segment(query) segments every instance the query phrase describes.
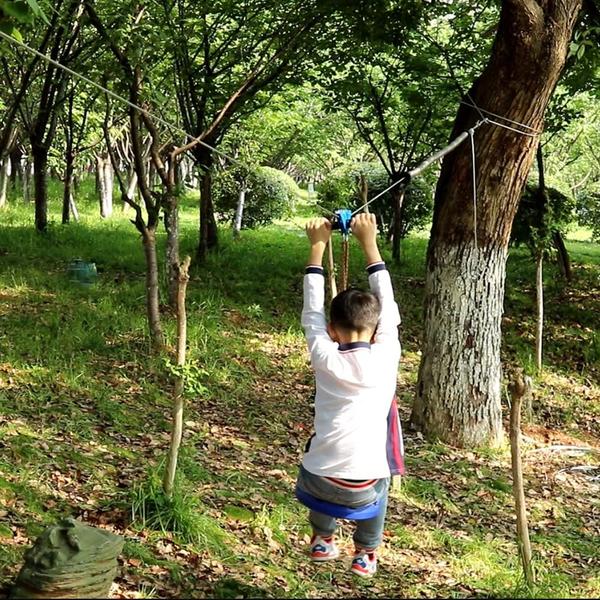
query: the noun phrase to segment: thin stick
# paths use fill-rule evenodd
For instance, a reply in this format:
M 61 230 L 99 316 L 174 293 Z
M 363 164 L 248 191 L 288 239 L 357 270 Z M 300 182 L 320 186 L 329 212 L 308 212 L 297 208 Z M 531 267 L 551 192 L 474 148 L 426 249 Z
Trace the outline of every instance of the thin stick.
M 331 300 L 337 296 L 337 287 L 336 283 L 334 266 L 333 247 L 332 238 L 330 238 L 328 244 L 328 271 L 330 294 Z
M 515 379 L 509 386 L 512 401 L 510 415 L 510 437 L 513 483 L 513 493 L 515 500 L 517 523 L 517 532 L 519 551 L 521 557 L 525 579 L 528 586 L 533 586 L 534 578 L 531 562 L 532 554 L 528 528 L 522 469 L 520 443 L 521 433 L 520 414 L 523 398 L 530 390 L 530 380 L 520 375 L 516 375 Z

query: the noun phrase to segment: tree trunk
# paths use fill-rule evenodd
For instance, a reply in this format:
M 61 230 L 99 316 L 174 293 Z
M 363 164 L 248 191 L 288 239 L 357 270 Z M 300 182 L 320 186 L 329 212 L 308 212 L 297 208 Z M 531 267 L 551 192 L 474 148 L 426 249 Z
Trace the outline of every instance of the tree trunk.
M 391 194 L 394 208 L 394 217 L 392 239 L 392 255 L 394 262 L 399 263 L 400 259 L 402 232 L 402 217 L 403 213 L 402 209 L 405 191 L 402 187 L 402 184 L 400 184 L 391 190 Z
M 7 202 L 7 195 L 9 176 L 9 157 L 5 157 L 0 163 L 0 208 L 4 207 Z
M 238 238 L 241 230 L 245 200 L 246 190 L 243 185 L 240 189 L 238 202 L 235 215 L 233 226 L 233 237 Z
M 18 193 L 18 189 L 22 184 L 23 173 L 22 152 L 19 144 L 16 144 L 14 149 L 10 154 L 10 176 L 11 190 L 16 194 Z
M 518 134 L 490 123 L 482 126 L 475 133 L 477 160 L 477 232 L 474 232 L 470 147 L 466 143 L 445 157 L 436 191 L 432 229 L 427 256 L 425 311 L 425 335 L 412 420 L 429 435 L 458 446 L 474 446 L 499 443 L 502 437 L 500 382 L 500 331 L 508 241 L 513 220 L 524 185 L 535 155 L 538 138 Z M 581 0 L 530 2 L 526 0 L 504 0 L 490 61 L 468 94 L 481 108 L 527 125 L 537 131 L 543 129 L 543 115 L 563 67 L 574 25 L 581 6 Z M 462 104 L 456 119 L 452 139 L 475 124 L 478 117 L 477 111 Z
M 29 156 L 25 155 L 23 159 L 23 164 L 22 193 L 23 201 L 27 203 L 31 202 L 32 194 L 33 165 L 31 160 Z
M 62 223 L 66 224 L 70 222 L 71 207 L 73 203 L 73 190 L 74 168 L 74 156 L 72 152 L 68 151 L 65 154 L 65 169 L 63 194 L 62 217 Z
M 104 212 L 103 217 L 108 218 L 112 216 L 113 208 L 113 199 L 114 177 L 112 164 L 109 157 L 106 155 L 104 162 L 104 169 L 103 173 L 104 179 L 104 186 L 105 195 L 103 203 L 104 207 Z
M 209 159 L 200 165 L 201 170 L 200 183 L 200 223 L 199 242 L 197 254 L 199 262 L 204 261 L 209 250 L 217 246 L 218 242 L 218 234 L 212 201 L 212 178 L 211 169 L 212 161 Z
M 183 433 L 184 379 L 183 375 L 179 374 L 176 379 L 173 410 L 172 415 L 173 420 L 168 460 L 163 482 L 163 488 L 166 495 L 170 497 L 173 489 L 180 447 Z M 177 366 L 181 367 L 185 365 L 186 354 L 187 324 L 185 301 L 187 284 L 189 280 L 188 272 L 191 258 L 187 256 L 181 264 L 177 266 L 178 275 L 177 280 L 178 285 L 177 300 Z
M 74 198 L 73 194 L 71 194 L 69 204 L 72 216 L 77 223 L 79 220 L 79 215 L 77 207 Z
M 167 233 L 166 257 L 168 286 L 169 304 L 173 309 L 177 309 L 178 296 L 179 290 L 179 229 L 178 206 L 177 198 L 167 198 L 166 203 L 168 208 L 164 211 L 165 219 L 165 226 Z
M 146 294 L 147 316 L 152 345 L 155 350 L 161 350 L 164 346 L 164 341 L 160 318 L 159 285 L 155 230 L 151 229 L 145 228 L 142 237 L 146 262 Z
M 557 261 L 562 275 L 568 283 L 572 281 L 572 272 L 570 258 L 561 233 L 560 231 L 554 230 L 552 234 L 552 241 L 557 251 Z
M 369 206 L 366 205 L 368 201 L 368 180 L 364 173 L 360 172 L 359 176 L 358 185 L 359 205 L 365 207 L 364 210 L 365 213 L 370 213 Z
M 126 194 L 130 201 L 133 201 L 137 185 L 137 174 L 132 166 L 129 170 L 129 174 Z M 125 211 L 129 204 L 123 199 L 122 206 L 122 211 Z
M 542 356 L 543 334 L 544 307 L 543 284 L 543 253 L 541 250 L 536 257 L 536 306 L 537 310 L 536 331 L 536 340 L 535 344 L 536 352 L 536 368 L 539 374 L 542 369 Z
M 111 161 L 108 156 L 98 154 L 96 157 L 96 166 L 98 186 L 100 210 L 100 214 L 102 218 L 109 218 L 112 214 L 113 186 L 113 174 Z
M 33 165 L 34 172 L 33 176 L 34 180 L 35 220 L 35 227 L 40 232 L 46 231 L 47 227 L 47 212 L 48 208 L 47 185 L 47 176 L 48 150 L 43 146 L 32 145 Z

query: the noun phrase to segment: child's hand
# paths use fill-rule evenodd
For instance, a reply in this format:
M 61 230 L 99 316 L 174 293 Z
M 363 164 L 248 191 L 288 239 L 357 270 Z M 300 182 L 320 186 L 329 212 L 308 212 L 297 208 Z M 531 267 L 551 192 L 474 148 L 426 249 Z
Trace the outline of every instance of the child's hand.
M 381 261 L 382 259 L 377 246 L 377 224 L 375 215 L 372 213 L 359 213 L 351 220 L 351 228 L 353 236 L 358 240 L 362 247 L 365 257 L 367 265 Z
M 312 246 L 323 244 L 321 245 L 325 246 L 331 237 L 331 223 L 326 218 L 320 217 L 322 218 L 314 218 L 308 221 L 306 225 L 306 233 L 310 241 Z
M 372 213 L 359 213 L 351 220 L 351 228 L 353 236 L 357 239 L 363 248 L 372 246 L 376 246 L 377 227 L 376 216 Z

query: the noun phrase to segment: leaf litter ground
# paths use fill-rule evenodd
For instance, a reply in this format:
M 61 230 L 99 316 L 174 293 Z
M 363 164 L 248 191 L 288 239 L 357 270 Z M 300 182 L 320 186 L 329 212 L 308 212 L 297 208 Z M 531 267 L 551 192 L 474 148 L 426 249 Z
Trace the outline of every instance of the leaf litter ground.
M 0 338 L 0 578 L 5 594 L 20 567 L 23 552 L 46 526 L 67 513 L 125 536 L 127 542 L 111 597 L 471 597 L 488 596 L 593 597 L 600 594 L 600 555 L 597 542 L 600 528 L 599 481 L 594 475 L 600 450 L 600 394 L 597 365 L 567 333 L 548 347 L 549 363 L 545 377 L 536 381 L 532 423 L 524 426 L 524 464 L 538 587 L 527 591 L 522 584 L 516 546 L 508 449 L 467 451 L 427 442 L 407 425 L 417 369 L 422 275 L 415 266 L 424 249 L 419 239 L 410 246 L 406 264 L 394 277 L 404 317 L 402 336 L 405 349 L 398 389 L 405 428 L 408 474 L 392 492 L 378 576 L 369 582 L 357 581 L 349 573 L 352 527 L 345 522 L 340 529 L 341 559 L 332 564 L 313 566 L 306 557 L 309 530 L 304 509 L 292 499 L 296 470 L 311 429 L 313 385 L 297 321 L 303 245 L 279 229 L 247 235 L 247 241 L 226 247 L 190 284 L 190 359 L 201 367 L 202 396 L 189 398 L 186 408 L 186 429 L 180 471 L 184 495 L 180 509 L 189 526 L 176 533 L 166 532 L 140 515 L 140 499 L 148 505 L 168 445 L 169 389 L 162 365 L 148 354 L 144 333 L 141 277 L 119 278 L 119 269 L 107 263 L 97 291 L 73 291 L 61 278 L 59 259 L 38 262 L 16 280 L 8 275 L 0 279 L 1 311 L 6 326 Z M 520 364 L 531 333 L 530 308 L 507 287 L 505 363 Z M 598 269 L 587 268 L 568 301 L 587 315 L 596 308 Z M 257 282 L 246 256 L 250 252 L 256 261 L 275 261 L 269 280 Z M 578 330 L 577 311 L 566 316 L 558 310 L 549 328 Z M 353 277 L 360 279 L 360 261 L 355 255 Z M 588 451 L 566 451 L 555 446 L 587 447 Z

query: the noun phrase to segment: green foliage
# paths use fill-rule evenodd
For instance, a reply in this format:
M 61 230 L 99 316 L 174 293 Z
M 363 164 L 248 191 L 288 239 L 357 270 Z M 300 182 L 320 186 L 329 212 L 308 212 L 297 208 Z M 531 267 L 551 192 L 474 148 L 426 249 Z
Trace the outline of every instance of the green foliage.
M 172 362 L 168 357 L 163 358 L 166 372 L 173 377 L 177 378 L 182 377 L 184 384 L 184 390 L 185 394 L 196 399 L 206 395 L 207 391 L 206 387 L 202 382 L 208 373 L 205 369 L 200 368 L 196 363 L 189 360 L 182 366 Z
M 0 0 L 0 30 L 11 35 L 22 42 L 22 36 L 19 29 L 19 25 L 32 23 L 36 17 L 42 17 L 46 22 L 47 20 L 37 1 L 38 0 Z
M 227 549 L 229 543 L 231 543 L 230 534 L 221 527 L 218 521 L 213 518 L 209 517 L 188 483 L 179 474 L 171 498 L 165 495 L 162 487 L 161 470 L 157 469 L 150 469 L 145 481 L 133 487 L 131 504 L 132 508 L 132 522 L 140 527 L 160 531 L 164 533 L 171 532 L 180 538 L 184 542 L 196 544 L 199 548 L 204 548 L 220 558 L 225 558 L 230 554 Z
M 577 211 L 579 223 L 592 229 L 593 236 L 596 241 L 600 241 L 600 193 L 590 192 L 587 194 L 582 194 L 578 197 L 576 211 Z
M 243 184 L 247 189 L 242 223 L 242 227 L 250 229 L 271 224 L 273 220 L 281 218 L 290 213 L 299 194 L 299 188 L 291 177 L 279 170 L 268 167 L 258 167 L 246 173 L 241 174 L 239 169 L 232 168 L 218 172 L 214 178 L 213 189 L 216 211 L 228 220 L 233 220 L 238 202 L 240 189 Z
M 353 209 L 360 206 L 360 198 L 358 190 L 358 185 L 361 174 L 365 177 L 368 185 L 368 199 L 372 198 L 384 191 L 391 184 L 388 175 L 382 166 L 375 163 L 361 163 L 339 169 L 324 180 L 318 185 L 319 199 L 319 204 L 331 210 L 347 207 Z M 431 218 L 433 207 L 433 189 L 429 178 L 425 176 L 412 182 L 406 190 L 404 199 L 403 212 L 402 237 L 406 237 L 410 231 L 422 228 L 428 223 Z M 384 233 L 390 232 L 392 225 L 394 211 L 391 193 L 387 192 L 370 205 L 370 210 L 378 215 Z
M 538 187 L 530 184 L 525 187 L 514 222 L 511 234 L 511 241 L 516 245 L 525 244 L 535 256 L 539 250 L 548 253 L 553 233 L 557 231 L 564 234 L 572 221 L 575 204 L 573 200 L 555 188 L 546 188 L 547 202 L 542 204 L 538 196 Z

